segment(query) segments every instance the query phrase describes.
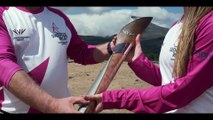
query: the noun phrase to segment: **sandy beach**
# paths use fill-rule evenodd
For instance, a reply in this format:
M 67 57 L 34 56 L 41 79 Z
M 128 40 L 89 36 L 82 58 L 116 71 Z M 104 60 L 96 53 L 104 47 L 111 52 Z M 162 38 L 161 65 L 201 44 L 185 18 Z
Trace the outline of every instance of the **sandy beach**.
M 83 95 L 87 94 L 88 91 L 94 81 L 99 73 L 101 69 L 102 69 L 106 62 L 101 63 L 93 65 L 86 65 L 86 66 L 78 64 L 72 62 L 68 64 L 69 77 L 68 86 L 73 96 Z M 147 83 L 139 79 L 129 67 L 126 61 L 121 66 L 112 82 L 109 87 L 108 90 L 116 89 L 120 89 L 139 88 L 143 88 L 151 86 Z M 112 110 L 105 110 L 101 112 L 104 113 L 133 113 L 129 111 L 124 109 L 118 110 L 119 109 L 116 109 Z

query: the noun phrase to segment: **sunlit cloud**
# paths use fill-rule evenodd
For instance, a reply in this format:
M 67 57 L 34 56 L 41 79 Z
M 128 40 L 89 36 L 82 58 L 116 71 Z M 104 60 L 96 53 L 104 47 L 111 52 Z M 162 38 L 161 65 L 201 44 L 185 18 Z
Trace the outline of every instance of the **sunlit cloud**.
M 153 23 L 162 27 L 170 27 L 171 21 L 175 21 L 181 18 L 182 13 L 174 13 L 167 11 L 167 10 L 160 7 L 135 7 L 135 9 L 129 9 L 124 7 L 123 9 L 115 9 L 112 7 L 58 7 L 63 11 L 64 11 L 71 21 L 80 35 L 88 35 L 103 36 L 107 36 L 112 35 L 118 33 L 121 28 L 132 20 L 131 17 L 133 15 L 143 17 L 153 17 L 152 23 Z

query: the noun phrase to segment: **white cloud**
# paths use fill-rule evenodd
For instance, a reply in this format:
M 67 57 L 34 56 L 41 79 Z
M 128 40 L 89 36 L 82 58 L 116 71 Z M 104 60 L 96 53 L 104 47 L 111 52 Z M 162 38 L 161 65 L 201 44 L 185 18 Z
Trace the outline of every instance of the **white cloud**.
M 156 24 L 163 27 L 170 27 L 171 21 L 175 21 L 179 19 L 180 18 L 182 14 L 180 13 L 173 13 L 169 12 L 165 9 L 163 9 L 159 7 L 139 7 L 131 13 L 134 15 L 136 15 L 144 17 L 145 16 L 149 16 L 153 17 L 152 23 Z
M 110 7 L 87 7 L 89 13 L 96 13 L 100 14 L 104 12 L 106 12 L 110 10 Z
M 132 15 L 140 16 L 142 17 L 149 16 L 153 17 L 152 23 L 154 23 L 160 26 L 164 27 L 168 27 L 171 25 L 167 24 L 172 21 L 174 21 L 180 18 L 181 14 L 179 13 L 173 13 L 169 12 L 165 9 L 163 9 L 159 7 L 136 7 L 136 9 L 124 9 L 116 9 L 116 10 L 109 7 L 60 7 L 68 16 L 72 22 L 76 29 L 80 35 L 88 35 L 105 36 L 112 35 L 118 33 L 121 28 L 132 20 L 130 17 Z
M 53 7 L 59 9 L 68 14 L 70 13 L 74 14 L 72 13 L 83 14 L 81 13 L 88 14 L 100 14 L 108 11 L 112 9 L 109 7 Z
M 73 15 L 69 15 L 69 17 L 72 22 L 77 30 L 79 34 L 84 35 L 91 35 L 104 36 L 116 34 L 121 28 L 131 20 L 130 16 L 130 12 L 132 11 L 126 10 L 120 10 L 118 11 L 114 11 L 106 12 L 102 14 L 87 14 Z

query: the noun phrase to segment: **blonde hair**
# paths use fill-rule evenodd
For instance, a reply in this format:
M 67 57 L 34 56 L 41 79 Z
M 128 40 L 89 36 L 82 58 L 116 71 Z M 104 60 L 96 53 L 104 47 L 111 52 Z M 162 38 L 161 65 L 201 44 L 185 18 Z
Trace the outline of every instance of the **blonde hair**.
M 186 70 L 187 64 L 188 63 L 194 49 L 194 37 L 196 28 L 199 21 L 202 17 L 212 10 L 213 7 L 185 7 L 184 12 L 183 18 L 184 20 L 181 33 L 180 32 L 178 47 L 177 45 L 177 50 L 176 57 L 174 63 L 173 73 L 174 77 L 181 77 L 185 75 L 186 74 Z

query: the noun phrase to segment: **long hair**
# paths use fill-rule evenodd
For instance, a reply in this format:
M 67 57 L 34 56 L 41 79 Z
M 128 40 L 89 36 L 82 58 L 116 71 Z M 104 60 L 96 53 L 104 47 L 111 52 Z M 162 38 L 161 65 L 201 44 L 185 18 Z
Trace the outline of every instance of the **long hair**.
M 213 9 L 213 7 L 185 7 L 184 10 L 183 20 L 182 30 L 179 37 L 179 42 L 177 48 L 176 57 L 174 63 L 173 73 L 174 77 L 181 77 L 185 75 L 186 74 L 186 70 L 187 64 L 188 63 L 194 49 L 194 41 L 195 31 L 198 23 L 201 18 Z

